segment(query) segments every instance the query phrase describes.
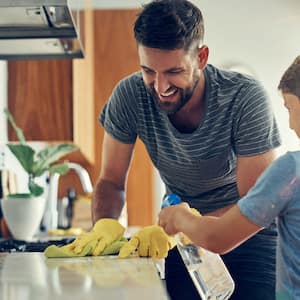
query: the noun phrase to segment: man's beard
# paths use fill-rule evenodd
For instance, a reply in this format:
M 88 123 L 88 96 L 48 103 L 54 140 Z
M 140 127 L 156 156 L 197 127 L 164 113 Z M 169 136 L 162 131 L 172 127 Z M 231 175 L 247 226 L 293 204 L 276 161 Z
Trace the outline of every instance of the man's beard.
M 154 87 L 153 83 L 152 85 L 147 87 L 149 93 L 150 93 L 154 100 L 157 106 L 158 107 L 167 114 L 170 115 L 177 113 L 191 98 L 198 83 L 200 78 L 198 74 L 194 76 L 193 84 L 187 88 L 183 89 L 176 87 L 175 88 L 177 89 L 176 93 L 179 93 L 179 98 L 180 99 L 175 102 L 171 101 L 161 101 L 157 93 L 154 88 Z M 173 88 L 175 87 L 170 87 Z

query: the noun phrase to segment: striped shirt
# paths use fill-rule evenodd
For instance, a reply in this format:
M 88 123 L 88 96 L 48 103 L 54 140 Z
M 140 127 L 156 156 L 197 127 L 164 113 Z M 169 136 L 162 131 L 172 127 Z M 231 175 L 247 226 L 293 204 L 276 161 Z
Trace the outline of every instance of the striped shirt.
M 167 114 L 158 108 L 145 86 L 140 72 L 132 74 L 119 82 L 105 106 L 100 116 L 100 122 L 108 133 L 121 142 L 131 144 L 139 137 L 145 145 L 153 164 L 157 168 L 166 188 L 166 193 L 176 193 L 193 207 L 198 208 L 201 212 L 206 213 L 235 202 L 239 199 L 236 181 L 236 156 L 252 156 L 264 153 L 280 145 L 280 139 L 278 130 L 266 92 L 256 80 L 248 76 L 218 69 L 209 64 L 204 70 L 205 82 L 205 112 L 197 129 L 190 133 L 180 133 L 169 120 Z

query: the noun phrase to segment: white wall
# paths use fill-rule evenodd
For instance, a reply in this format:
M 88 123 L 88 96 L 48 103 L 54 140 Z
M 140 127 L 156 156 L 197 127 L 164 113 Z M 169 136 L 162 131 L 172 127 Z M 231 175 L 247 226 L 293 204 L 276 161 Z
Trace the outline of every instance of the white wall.
M 7 124 L 5 116 L 3 112 L 4 107 L 8 106 L 7 105 L 7 65 L 6 61 L 1 61 L 0 59 L 0 145 L 6 142 L 7 140 Z M 1 152 L 1 147 L 0 150 Z
M 279 123 L 285 147 L 282 151 L 288 149 L 294 149 L 298 147 L 298 141 L 294 133 L 288 129 L 288 117 L 287 113 L 283 107 L 282 99 L 277 89 L 278 84 L 281 76 L 285 70 L 292 62 L 295 57 L 300 54 L 300 0 L 269 0 L 261 1 L 257 0 L 247 1 L 247 5 L 245 5 L 246 1 L 232 0 L 222 1 L 210 0 L 208 1 L 193 1 L 199 4 L 203 13 L 206 26 L 206 43 L 210 48 L 210 62 L 216 65 L 221 65 L 228 62 L 235 62 L 247 65 L 257 74 L 258 79 L 262 82 L 271 98 L 274 110 Z
M 17 187 L 19 192 L 28 192 L 27 185 L 27 176 L 23 169 L 19 163 L 6 146 L 8 141 L 7 128 L 7 122 L 6 117 L 3 112 L 4 108 L 7 107 L 7 61 L 0 61 L 0 156 L 2 159 L 2 153 L 4 153 L 4 162 L 0 161 L 0 168 L 3 167 L 12 170 L 17 176 Z M 37 151 L 39 151 L 47 145 L 43 142 L 34 142 L 29 144 Z M 46 177 L 42 177 L 38 182 L 46 187 L 45 181 Z
M 0 169 L 4 168 L 5 162 L 4 163 L 5 153 L 5 149 L 4 144 L 7 140 L 7 125 L 4 114 L 2 113 L 7 101 L 7 65 L 5 61 L 0 61 Z
M 7 61 L 0 61 L 0 154 L 4 156 L 4 161 L 0 167 L 7 168 L 12 170 L 16 173 L 23 175 L 23 171 L 19 164 L 14 157 L 9 151 L 6 145 L 8 140 L 7 131 L 7 122 L 6 117 L 3 111 L 5 107 L 7 107 Z

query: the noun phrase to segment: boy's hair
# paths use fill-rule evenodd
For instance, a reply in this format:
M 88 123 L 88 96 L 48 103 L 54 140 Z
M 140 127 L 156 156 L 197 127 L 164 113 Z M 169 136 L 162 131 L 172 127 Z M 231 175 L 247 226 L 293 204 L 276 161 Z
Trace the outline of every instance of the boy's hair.
M 167 50 L 183 49 L 188 51 L 192 46 L 197 49 L 202 42 L 203 41 L 204 31 L 203 19 L 201 11 L 194 5 L 188 1 L 184 0 L 155 0 L 143 6 L 143 10 L 139 14 L 134 25 L 134 32 L 137 43 L 150 48 L 155 48 Z
M 300 99 L 300 54 L 289 67 L 285 72 L 282 77 L 278 86 L 278 89 L 283 93 L 287 93 L 292 94 L 296 96 Z

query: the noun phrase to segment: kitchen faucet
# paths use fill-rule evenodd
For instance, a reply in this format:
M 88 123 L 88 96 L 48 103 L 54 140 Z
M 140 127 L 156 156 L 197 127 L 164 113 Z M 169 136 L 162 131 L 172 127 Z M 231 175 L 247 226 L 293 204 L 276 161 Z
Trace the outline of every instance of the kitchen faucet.
M 45 207 L 44 215 L 42 224 L 43 228 L 46 232 L 51 229 L 56 229 L 58 226 L 58 213 L 57 209 L 58 191 L 58 187 L 60 175 L 56 173 L 50 175 L 49 180 L 48 196 L 46 200 Z M 92 193 L 93 189 L 89 174 L 80 164 L 68 162 L 67 164 L 69 168 L 74 170 L 78 175 L 82 185 L 83 191 L 86 193 Z

